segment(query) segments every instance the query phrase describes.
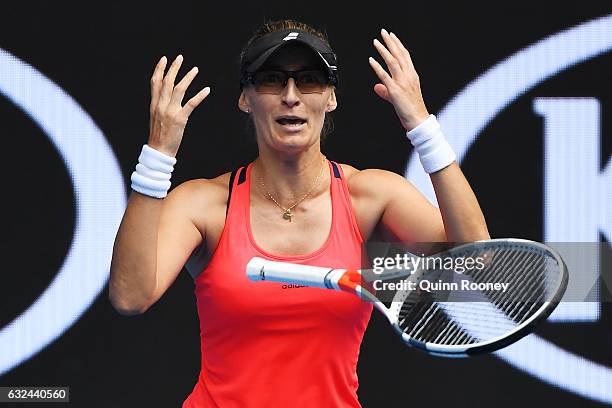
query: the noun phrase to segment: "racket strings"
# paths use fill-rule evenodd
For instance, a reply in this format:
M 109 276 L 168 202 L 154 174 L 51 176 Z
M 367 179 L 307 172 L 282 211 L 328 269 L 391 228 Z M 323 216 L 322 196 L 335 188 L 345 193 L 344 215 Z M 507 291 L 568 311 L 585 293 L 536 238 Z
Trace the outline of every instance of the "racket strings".
M 515 274 L 520 278 L 516 280 L 514 276 L 507 280 L 511 284 L 510 289 L 505 293 L 499 293 L 492 298 L 493 303 L 497 305 L 511 319 L 519 323 L 521 323 L 530 317 L 545 302 L 550 291 L 551 283 L 557 282 L 560 274 L 560 269 L 556 267 L 556 261 L 553 265 L 549 257 L 542 257 L 541 254 L 534 254 L 528 258 L 528 262 L 520 266 Z
M 447 315 L 433 301 L 427 302 L 422 302 L 411 305 L 404 304 L 401 311 L 403 316 L 398 323 L 405 333 L 420 341 L 431 341 L 432 338 L 437 342 L 452 341 L 450 342 L 461 341 L 468 344 L 477 341 L 463 330 L 454 322 L 448 319 Z
M 504 292 L 500 291 L 493 292 L 489 291 L 483 291 L 493 304 L 515 322 L 520 323 L 528 317 L 535 306 L 543 302 L 545 294 L 542 289 L 547 281 L 544 275 L 545 267 L 540 255 L 535 253 L 522 253 L 508 250 L 498 253 L 493 262 L 493 266 L 489 273 L 480 273 L 474 276 L 476 281 L 482 281 L 482 277 L 489 277 L 485 279 L 495 282 L 505 282 L 510 284 L 508 290 Z M 504 274 L 503 271 L 512 271 L 508 274 Z M 508 262 L 509 258 L 514 262 Z
M 443 344 L 448 341 L 458 340 L 460 339 L 467 344 L 477 341 L 463 330 L 453 321 L 449 320 L 447 316 L 434 302 L 426 303 L 422 302 L 414 307 L 409 315 L 400 320 L 399 324 L 403 331 L 411 337 L 419 341 L 426 342 L 434 341 Z
M 489 279 L 495 282 L 503 282 L 511 284 L 506 292 L 498 291 L 488 295 L 491 302 L 511 319 L 518 323 L 520 323 L 525 315 L 520 313 L 523 309 L 519 307 L 523 303 L 518 299 L 527 299 L 531 300 L 534 298 L 525 296 L 525 291 L 534 290 L 534 283 L 541 274 L 537 273 L 528 273 L 536 271 L 536 263 L 538 256 L 533 253 L 522 253 L 515 251 L 511 254 L 506 251 L 506 254 L 501 254 L 500 261 L 494 267 L 495 271 Z M 499 271 L 512 271 L 508 274 L 502 275 Z M 507 262 L 509 258 L 512 262 Z M 481 276 L 487 276 L 485 273 Z
M 412 294 L 404 297 L 404 302 L 399 310 L 398 323 L 404 333 L 421 342 L 449 345 L 473 344 L 507 334 L 528 320 L 538 311 L 559 282 L 561 270 L 556 260 L 537 251 L 526 251 L 519 248 L 512 249 L 504 248 L 489 249 L 483 252 L 487 259 L 484 268 L 466 272 L 461 279 L 466 279 L 474 283 L 509 283 L 506 291 L 489 289 L 464 291 L 455 291 L 448 300 L 448 293 L 444 299 L 436 299 L 436 292 Z M 477 250 L 463 255 L 474 257 L 483 256 L 482 251 Z
M 478 310 L 479 320 L 487 325 L 491 329 L 488 333 L 482 330 L 482 324 L 469 323 L 474 328 L 478 328 L 479 335 L 492 337 L 500 335 L 512 329 L 512 326 L 517 326 L 530 318 L 544 301 L 544 293 L 542 289 L 547 280 L 544 275 L 545 267 L 541 254 L 533 252 L 505 251 L 507 253 L 498 253 L 489 274 L 480 273 L 480 277 L 485 276 L 492 281 L 503 281 L 511 284 L 506 292 L 498 291 L 492 294 L 486 293 L 490 301 L 495 307 L 485 311 Z M 508 270 L 513 272 L 504 275 L 499 272 Z

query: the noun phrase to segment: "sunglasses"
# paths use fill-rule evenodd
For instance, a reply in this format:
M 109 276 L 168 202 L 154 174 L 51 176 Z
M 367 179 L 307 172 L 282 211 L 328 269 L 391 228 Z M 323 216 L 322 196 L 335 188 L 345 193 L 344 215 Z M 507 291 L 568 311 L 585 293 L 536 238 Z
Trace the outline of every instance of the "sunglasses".
M 280 94 L 283 89 L 287 84 L 289 78 L 293 78 L 298 89 L 302 94 L 315 93 L 323 93 L 329 84 L 334 84 L 333 80 L 328 74 L 321 70 L 310 70 L 288 71 L 287 70 L 263 70 L 253 73 L 249 73 L 242 79 L 242 85 L 253 84 L 254 88 L 257 93 L 275 94 Z

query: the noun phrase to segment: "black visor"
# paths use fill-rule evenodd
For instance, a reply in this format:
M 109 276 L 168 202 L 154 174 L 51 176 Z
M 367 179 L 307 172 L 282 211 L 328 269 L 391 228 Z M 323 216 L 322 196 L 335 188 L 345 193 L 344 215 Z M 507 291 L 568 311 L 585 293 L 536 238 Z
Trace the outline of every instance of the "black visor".
M 321 39 L 315 35 L 309 33 L 298 29 L 286 29 L 266 34 L 257 40 L 249 47 L 240 70 L 243 77 L 258 70 L 275 51 L 284 46 L 295 42 L 307 45 L 314 53 L 318 55 L 330 78 L 330 83 L 336 86 L 338 81 L 337 74 L 336 56 L 330 47 Z

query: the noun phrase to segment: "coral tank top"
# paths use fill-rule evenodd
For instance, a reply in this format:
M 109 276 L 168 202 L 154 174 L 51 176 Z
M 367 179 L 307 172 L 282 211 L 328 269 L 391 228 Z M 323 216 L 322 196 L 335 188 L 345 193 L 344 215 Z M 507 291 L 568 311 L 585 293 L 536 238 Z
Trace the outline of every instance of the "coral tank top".
M 195 292 L 200 328 L 201 354 L 201 371 L 195 387 L 183 404 L 183 408 L 208 407 L 239 408 L 262 407 L 361 407 L 357 397 L 358 380 L 356 369 L 361 342 L 372 311 L 372 305 L 351 294 L 325 289 L 270 282 L 251 282 L 246 275 L 246 265 L 253 256 L 280 261 L 336 268 L 362 268 L 362 262 L 368 262 L 341 167 L 335 162 L 327 161 L 331 177 L 332 224 L 326 242 L 316 251 L 301 256 L 279 256 L 266 252 L 254 241 L 250 225 L 250 171 L 253 163 L 240 168 L 232 179 L 226 220 L 220 240 L 208 264 L 195 279 Z

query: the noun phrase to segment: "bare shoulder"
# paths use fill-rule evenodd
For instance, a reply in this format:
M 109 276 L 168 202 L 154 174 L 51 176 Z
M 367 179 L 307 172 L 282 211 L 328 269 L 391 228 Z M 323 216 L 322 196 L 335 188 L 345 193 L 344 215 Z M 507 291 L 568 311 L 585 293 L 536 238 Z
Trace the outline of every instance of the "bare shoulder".
M 196 205 L 201 201 L 204 202 L 209 203 L 220 200 L 225 195 L 228 193 L 228 184 L 230 176 L 230 173 L 228 172 L 211 179 L 202 178 L 189 180 L 182 183 L 172 190 L 168 197 L 173 196 L 177 199 Z
M 410 182 L 403 177 L 391 171 L 375 168 L 371 168 L 360 170 L 348 164 L 340 164 L 344 173 L 351 196 L 355 198 L 376 197 L 382 198 L 388 193 L 392 193 L 398 189 L 414 188 Z
M 189 180 L 182 183 L 175 187 L 168 195 L 164 202 L 164 207 L 168 206 L 177 208 L 186 213 L 189 217 L 199 228 L 204 226 L 204 215 L 208 220 L 211 215 L 216 216 L 221 208 L 224 215 L 228 195 L 230 172 L 228 172 L 211 179 L 202 178 Z

